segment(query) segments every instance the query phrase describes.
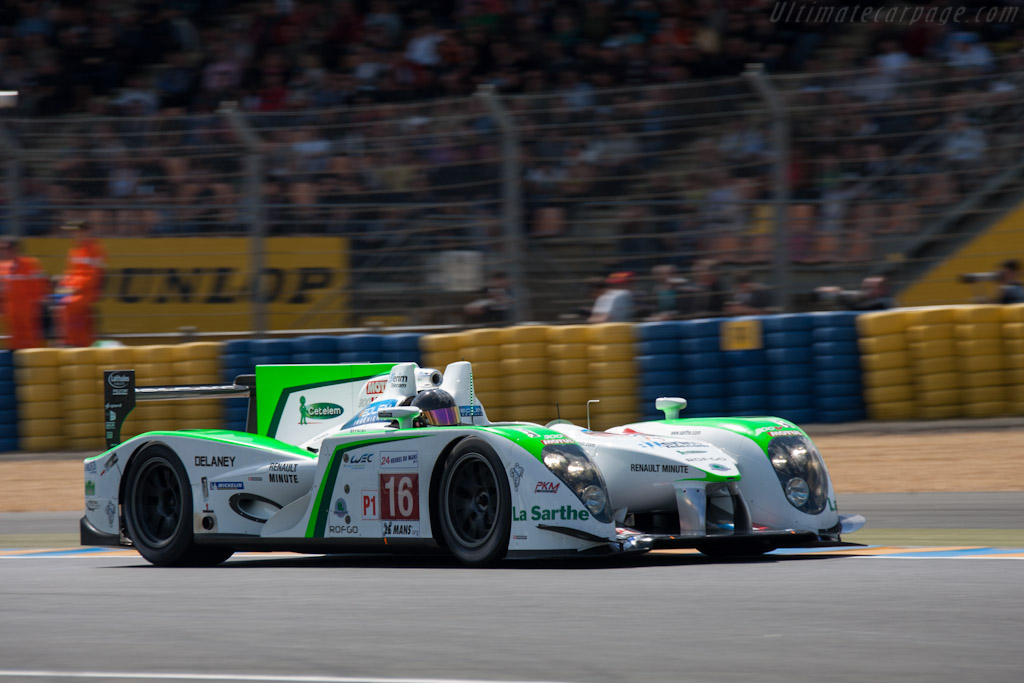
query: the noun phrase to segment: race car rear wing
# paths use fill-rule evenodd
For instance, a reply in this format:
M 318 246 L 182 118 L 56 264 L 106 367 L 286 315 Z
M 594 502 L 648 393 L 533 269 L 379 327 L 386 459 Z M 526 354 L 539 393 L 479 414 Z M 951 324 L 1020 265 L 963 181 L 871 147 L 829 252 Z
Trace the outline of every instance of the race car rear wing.
M 123 423 L 139 401 L 175 400 L 205 398 L 236 398 L 245 397 L 249 399 L 246 432 L 255 433 L 257 429 L 255 375 L 238 375 L 232 384 L 206 385 L 188 385 L 136 387 L 134 370 L 104 371 L 104 405 L 106 445 L 108 449 L 121 443 L 120 433 Z

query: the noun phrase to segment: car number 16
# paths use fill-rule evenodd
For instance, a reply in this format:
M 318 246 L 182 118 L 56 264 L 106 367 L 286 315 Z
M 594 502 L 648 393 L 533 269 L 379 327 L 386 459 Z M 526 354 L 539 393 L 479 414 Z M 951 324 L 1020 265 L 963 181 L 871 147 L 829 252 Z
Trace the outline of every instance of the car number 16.
M 381 506 L 381 520 L 419 520 L 419 500 L 418 473 L 380 473 Z

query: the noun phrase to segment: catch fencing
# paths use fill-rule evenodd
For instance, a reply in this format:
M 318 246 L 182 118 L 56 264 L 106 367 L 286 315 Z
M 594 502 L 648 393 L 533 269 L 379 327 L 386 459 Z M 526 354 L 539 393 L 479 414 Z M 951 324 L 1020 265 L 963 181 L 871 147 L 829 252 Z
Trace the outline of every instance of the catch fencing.
M 50 255 L 44 264 L 53 275 L 61 269 L 60 223 L 84 218 L 115 245 L 100 318 L 105 336 L 128 337 L 139 314 L 125 301 L 142 292 L 153 330 L 256 334 L 282 330 L 451 326 L 586 319 L 599 281 L 612 271 L 634 272 L 638 317 L 658 314 L 667 301 L 656 289 L 668 288 L 671 317 L 704 317 L 722 307 L 706 288 L 717 276 L 723 299 L 745 275 L 764 286 L 770 311 L 794 311 L 836 307 L 838 299 L 814 293 L 823 284 L 853 289 L 865 275 L 884 275 L 901 304 L 965 303 L 994 296 L 993 283 L 961 284 L 960 272 L 993 271 L 1001 260 L 1024 254 L 1024 215 L 1018 216 L 1024 169 L 1024 71 L 1013 56 L 984 68 L 962 69 L 931 63 L 809 76 L 770 77 L 753 70 L 738 78 L 608 90 L 576 84 L 560 92 L 507 95 L 483 89 L 476 96 L 415 103 L 365 104 L 313 111 L 243 112 L 228 104 L 213 113 L 130 118 L 80 116 L 32 120 L 5 111 L 0 139 L 4 231 L 36 239 L 26 244 Z M 224 276 L 209 259 L 222 259 L 232 276 Z M 313 247 L 297 238 L 327 238 Z

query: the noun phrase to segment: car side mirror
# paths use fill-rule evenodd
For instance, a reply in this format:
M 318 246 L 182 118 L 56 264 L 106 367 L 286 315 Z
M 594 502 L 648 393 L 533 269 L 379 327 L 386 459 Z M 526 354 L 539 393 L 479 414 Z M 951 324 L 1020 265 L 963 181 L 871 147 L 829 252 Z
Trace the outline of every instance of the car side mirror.
M 383 407 L 378 410 L 378 416 L 382 421 L 387 420 L 397 420 L 399 424 L 399 429 L 407 429 L 413 427 L 413 420 L 422 413 L 420 407 L 410 406 L 396 406 L 394 407 Z
M 663 412 L 666 420 L 677 419 L 681 410 L 687 408 L 687 399 L 676 397 L 661 397 L 656 399 L 655 404 L 656 409 Z

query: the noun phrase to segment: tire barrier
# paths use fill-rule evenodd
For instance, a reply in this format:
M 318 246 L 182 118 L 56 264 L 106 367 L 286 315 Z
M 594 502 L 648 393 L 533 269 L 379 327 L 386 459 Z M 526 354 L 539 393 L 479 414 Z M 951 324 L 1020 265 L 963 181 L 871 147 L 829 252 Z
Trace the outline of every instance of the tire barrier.
M 864 420 L 866 416 L 863 395 L 862 375 L 856 323 L 859 313 L 852 311 L 811 313 L 813 346 L 810 354 L 813 359 L 814 372 L 809 393 L 813 396 L 816 408 L 816 421 L 826 423 L 835 423 Z
M 223 344 L 216 342 L 193 342 L 171 346 L 171 352 L 174 384 L 215 384 L 221 381 L 221 364 L 219 359 L 222 353 Z M 223 418 L 224 402 L 219 399 L 198 399 L 200 400 L 176 401 L 172 402 L 177 423 L 183 428 L 208 429 L 223 428 Z
M 136 386 L 166 386 L 179 383 L 174 366 L 174 345 L 149 345 L 132 347 L 126 351 L 131 355 L 127 360 L 128 364 L 122 363 L 120 367 L 132 367 L 136 370 Z M 138 402 L 122 427 L 121 438 L 128 438 L 144 432 L 192 426 L 178 421 L 174 402 Z
M 551 390 L 550 399 L 555 409 L 553 417 L 558 417 L 580 424 L 586 424 L 587 412 L 587 401 L 594 397 L 590 387 L 588 330 L 586 325 L 569 325 L 547 327 L 550 384 Z
M 639 388 L 640 411 L 644 420 L 656 420 L 664 417 L 655 407 L 656 398 L 667 396 L 675 396 L 682 393 L 683 373 L 679 326 L 684 323 L 674 321 L 640 323 L 636 328 L 638 354 L 636 360 Z
M 1005 369 L 1007 386 L 1006 405 L 1007 412 L 1013 415 L 1024 415 L 1024 304 L 1002 306 L 1002 317 Z
M 456 360 L 472 360 L 477 393 L 493 421 L 529 420 L 544 423 L 558 416 L 583 425 L 588 400 L 599 399 L 590 409 L 594 429 L 662 416 L 653 406 L 659 396 L 683 396 L 689 404 L 682 417 L 765 414 L 786 418 L 801 424 L 876 419 L 920 419 L 1024 415 L 1024 305 L 973 305 L 870 312 L 835 312 L 628 324 L 576 325 L 532 325 L 428 335 L 413 333 L 392 334 L 312 335 L 297 338 L 129 347 L 0 351 L 0 439 L 0 450 L 102 449 L 102 371 L 134 366 L 140 386 L 231 381 L 263 364 L 412 361 L 439 369 Z M 122 429 L 122 437 L 153 430 L 205 427 L 245 428 L 247 404 L 243 398 L 230 400 L 139 404 Z M 748 347 L 731 345 L 736 325 L 761 327 L 758 342 Z
M 554 418 L 554 409 L 549 396 L 549 383 L 547 345 L 547 326 L 520 326 L 500 329 L 498 333 L 499 374 L 505 404 L 504 409 L 505 419 L 535 422 L 543 424 Z M 481 401 L 486 409 L 487 404 Z
M 13 355 L 14 381 L 16 385 L 17 415 L 19 426 L 18 450 L 34 451 L 63 450 L 66 446 L 64 423 L 61 414 L 63 409 L 60 376 L 60 364 L 61 350 L 55 349 L 39 348 L 14 351 Z
M 994 305 L 957 306 L 954 310 L 954 337 L 958 363 L 958 370 L 962 385 L 960 391 L 963 397 L 963 415 L 969 417 L 985 417 L 1007 413 L 1006 379 L 1004 375 L 1003 338 L 1003 306 Z
M 955 309 L 945 307 L 915 309 L 909 312 L 907 334 L 911 363 L 910 372 L 914 388 L 914 396 L 917 402 L 916 416 L 928 419 L 947 419 L 957 417 L 961 414 L 961 376 L 956 370 Z
M 239 339 L 225 342 L 221 359 L 221 380 L 226 383 L 232 383 L 238 375 L 252 374 L 255 368 L 252 358 L 252 339 Z M 248 398 L 232 398 L 224 401 L 224 420 L 225 428 L 242 432 L 246 427 L 248 411 Z M 303 348 L 303 353 L 323 353 L 324 357 L 333 357 L 336 353 L 336 337 L 315 337 L 323 341 L 316 342 Z M 323 347 L 329 347 L 329 350 L 322 351 Z
M 727 380 L 728 376 L 725 354 L 721 350 L 720 334 L 721 320 L 717 319 L 685 321 L 678 326 L 681 375 L 681 389 L 673 393 L 687 399 L 688 406 L 681 416 L 686 417 L 703 417 L 727 414 L 728 408 Z
M 638 389 L 634 326 L 627 323 L 603 323 L 586 326 L 585 330 L 590 379 L 589 386 L 592 397 L 601 402 L 590 405 L 591 428 L 602 430 L 617 425 L 637 421 L 640 416 L 637 403 L 637 393 Z
M 18 418 L 16 388 L 14 376 L 14 354 L 8 350 L 0 350 L 0 452 L 16 451 L 18 447 Z
M 766 365 L 763 369 L 764 375 L 769 378 L 767 390 L 768 403 L 760 413 L 784 418 L 800 424 L 816 421 L 816 403 L 812 385 L 815 366 L 812 350 L 814 343 L 813 319 L 808 315 L 786 314 L 774 316 L 762 316 L 764 356 Z
M 905 309 L 864 313 L 857 318 L 857 325 L 863 372 L 864 396 L 868 416 L 875 420 L 903 420 L 915 418 L 916 411 L 915 391 L 907 331 L 911 313 Z

